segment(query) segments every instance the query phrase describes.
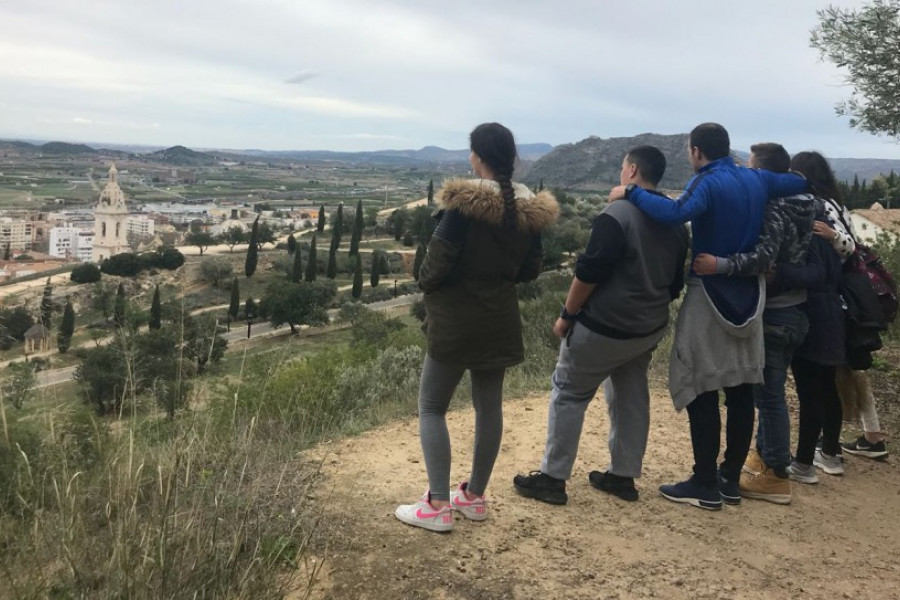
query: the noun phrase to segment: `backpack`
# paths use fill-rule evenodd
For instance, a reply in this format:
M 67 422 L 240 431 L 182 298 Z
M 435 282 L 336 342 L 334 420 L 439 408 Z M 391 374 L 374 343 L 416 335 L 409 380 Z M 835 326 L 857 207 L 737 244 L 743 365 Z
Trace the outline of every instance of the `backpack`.
M 899 306 L 897 285 L 893 277 L 873 250 L 859 241 L 854 236 L 855 250 L 844 262 L 841 292 L 848 304 L 848 317 L 858 323 L 864 323 L 881 331 L 885 330 L 896 318 Z M 853 236 L 852 231 L 838 209 L 838 217 L 848 233 Z M 872 302 L 873 297 L 877 302 L 878 310 Z M 855 307 L 850 306 L 851 302 L 858 303 Z

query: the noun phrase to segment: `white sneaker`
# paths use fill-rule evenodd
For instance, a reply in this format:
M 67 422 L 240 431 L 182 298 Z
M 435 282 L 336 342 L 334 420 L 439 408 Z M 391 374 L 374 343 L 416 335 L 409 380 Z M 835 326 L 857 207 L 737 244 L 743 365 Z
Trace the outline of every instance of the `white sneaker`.
M 424 494 L 415 504 L 397 506 L 395 516 L 404 523 L 437 532 L 448 532 L 453 530 L 453 517 L 451 508 L 449 504 L 439 509 L 434 507 L 430 502 L 430 491 Z
M 840 457 L 829 455 L 818 449 L 815 451 L 813 465 L 830 475 L 843 475 L 844 473 L 843 463 Z
M 468 482 L 463 482 L 459 484 L 458 488 L 452 491 L 450 497 L 450 506 L 455 510 L 468 519 L 475 521 L 482 521 L 487 518 L 486 503 L 484 496 L 479 496 L 471 500 L 468 499 L 464 491 L 466 489 Z

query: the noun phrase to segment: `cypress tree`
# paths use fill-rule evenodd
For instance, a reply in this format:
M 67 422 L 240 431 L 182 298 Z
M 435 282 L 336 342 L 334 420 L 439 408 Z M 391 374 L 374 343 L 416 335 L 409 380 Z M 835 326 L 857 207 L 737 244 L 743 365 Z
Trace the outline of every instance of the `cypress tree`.
M 254 222 L 251 231 L 249 239 L 245 263 L 245 276 L 248 278 L 252 277 L 257 267 L 258 261 L 258 241 L 259 237 L 258 230 L 259 215 Z
M 52 287 L 49 276 L 48 278 L 43 293 L 43 295 L 40 307 L 40 320 L 42 325 L 49 331 L 52 325 Z
M 120 283 L 117 290 L 114 307 L 114 323 L 117 328 L 123 327 L 125 323 L 126 303 L 127 301 L 125 296 L 124 285 Z
M 3 260 L 8 262 L 11 258 L 11 242 L 7 242 L 4 253 L 4 257 Z
M 228 326 L 230 331 L 230 322 L 237 319 L 240 307 L 240 299 L 239 282 L 236 276 L 233 280 L 231 287 L 231 295 L 228 313 L 229 317 L 228 322 Z
M 245 304 L 245 314 L 247 322 L 247 338 L 251 338 L 251 329 L 252 321 L 256 315 L 257 307 L 256 303 L 252 297 L 248 297 L 248 298 Z
M 317 230 L 319 233 L 323 232 L 326 224 L 327 218 L 325 211 L 324 203 L 320 207 L 317 224 Z
M 426 251 L 424 244 L 419 244 L 416 251 L 413 268 L 413 277 L 417 282 L 419 278 L 420 269 L 425 257 Z
M 337 239 L 339 244 L 343 235 L 344 220 L 343 217 L 343 203 L 340 203 L 338 207 L 337 214 L 334 222 L 332 228 L 337 230 Z
M 363 280 L 362 263 L 360 255 L 356 254 L 356 262 L 353 282 L 351 294 L 354 299 L 359 299 L 362 293 L 363 285 Z
M 434 199 L 434 187 L 433 178 L 429 182 L 427 190 L 427 205 L 433 205 Z
M 291 283 L 298 283 L 302 280 L 303 274 L 302 253 L 299 247 L 297 247 L 294 254 L 294 259 L 290 279 Z
M 539 193 L 541 191 L 543 191 L 544 187 L 543 182 L 543 178 L 541 178 L 539 184 L 538 189 Z
M 379 252 L 375 252 L 372 257 L 371 272 L 370 283 L 373 288 L 378 286 L 380 278 L 380 272 L 382 268 L 383 255 Z
M 294 254 L 297 248 L 297 243 L 295 237 L 291 232 L 287 239 L 287 250 L 289 254 Z
M 350 249 L 349 254 L 351 256 L 358 254 L 359 245 L 364 227 L 362 204 L 359 200 L 356 209 L 355 218 L 351 235 Z
M 71 344 L 71 340 L 74 333 L 75 325 L 75 316 L 71 301 L 67 298 L 62 320 L 57 340 L 58 344 L 58 349 L 60 353 L 65 353 L 69 348 Z
M 342 233 L 342 205 L 339 205 L 338 212 L 332 225 L 332 235 L 330 249 L 336 252 L 338 249 L 341 241 Z
M 149 329 L 153 330 L 157 330 L 161 328 L 161 307 L 159 287 L 157 284 L 154 293 L 151 305 L 150 312 Z
M 316 236 L 313 235 L 309 251 L 309 255 L 307 259 L 307 264 L 304 278 L 306 282 L 311 282 L 316 280 L 317 272 L 316 240 Z
M 330 279 L 334 279 L 336 276 L 336 251 L 332 249 L 329 253 L 328 262 L 326 272 L 326 276 Z

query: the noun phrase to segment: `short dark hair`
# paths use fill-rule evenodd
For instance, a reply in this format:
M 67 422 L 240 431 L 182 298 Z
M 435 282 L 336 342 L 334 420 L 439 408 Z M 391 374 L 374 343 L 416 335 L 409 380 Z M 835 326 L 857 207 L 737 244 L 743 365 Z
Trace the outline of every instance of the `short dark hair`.
M 755 160 L 756 165 L 760 168 L 779 173 L 785 173 L 789 171 L 791 167 L 791 157 L 783 146 L 776 143 L 767 142 L 765 143 L 758 143 L 751 146 L 751 153 Z
M 690 134 L 689 143 L 692 148 L 699 148 L 705 158 L 711 161 L 729 156 L 730 152 L 730 141 L 729 136 L 724 127 L 716 123 L 704 123 L 695 127 Z
M 843 204 L 836 178 L 827 160 L 821 153 L 814 151 L 803 151 L 794 156 L 791 162 L 791 169 L 805 175 L 810 187 L 817 196 L 831 199 L 839 203 Z
M 657 185 L 664 175 L 666 168 L 666 159 L 664 155 L 658 148 L 648 145 L 642 145 L 629 149 L 625 157 L 626 161 L 636 166 L 642 177 L 654 186 Z

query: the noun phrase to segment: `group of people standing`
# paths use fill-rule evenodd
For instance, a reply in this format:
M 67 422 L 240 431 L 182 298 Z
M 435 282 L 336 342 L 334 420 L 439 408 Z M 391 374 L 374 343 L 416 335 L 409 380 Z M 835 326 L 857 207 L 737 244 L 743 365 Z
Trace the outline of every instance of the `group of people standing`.
M 768 143 L 753 145 L 748 169 L 733 162 L 727 130 L 708 122 L 691 131 L 687 150 L 695 175 L 676 201 L 655 190 L 667 169 L 663 152 L 652 146 L 633 147 L 623 159 L 619 185 L 611 190 L 607 207 L 594 220 L 586 250 L 577 257 L 572 284 L 552 331 L 561 341 L 550 397 L 546 447 L 539 469 L 513 478 L 518 494 L 551 504 L 565 504 L 586 410 L 602 384 L 608 409 L 610 462 L 606 470 L 589 472 L 590 485 L 627 501 L 636 501 L 649 429 L 648 369 L 653 352 L 668 330 L 669 304 L 687 288 L 677 318 L 669 367 L 669 389 L 677 410 L 687 409 L 693 449 L 693 474 L 682 482 L 659 486 L 662 497 L 713 511 L 750 497 L 782 504 L 791 502 L 791 481 L 817 483 L 816 468 L 832 475 L 843 474 L 843 451 L 877 459 L 887 455 L 866 373 L 848 367 L 861 361 L 845 353 L 843 304 L 839 291 L 843 260 L 855 251 L 855 233 L 827 161 L 817 152 L 802 152 L 791 158 L 781 145 Z M 425 292 L 427 349 L 419 393 L 419 431 L 430 488 L 417 503 L 398 506 L 395 515 L 403 522 L 435 531 L 452 531 L 454 511 L 476 522 L 487 518 L 485 491 L 499 450 L 502 433 L 502 388 L 505 369 L 525 360 L 515 284 L 536 278 L 541 268 L 541 232 L 554 223 L 560 210 L 552 195 L 511 182 L 517 149 L 511 131 L 495 122 L 478 126 L 470 135 L 470 161 L 477 179 L 448 182 L 439 193 L 439 221 L 420 272 L 420 286 Z M 470 371 L 475 418 L 474 458 L 469 479 L 450 490 L 450 444 L 445 417 L 453 393 L 466 370 Z M 841 444 L 842 395 L 858 406 L 865 434 L 854 442 Z M 788 367 L 792 370 L 800 406 L 798 443 L 792 454 L 785 389 Z M 718 390 L 724 390 L 726 412 L 724 460 L 719 464 L 722 431 Z M 755 413 L 759 415 L 755 444 L 751 450 Z M 692 258 L 687 278 L 684 267 L 690 245 Z

